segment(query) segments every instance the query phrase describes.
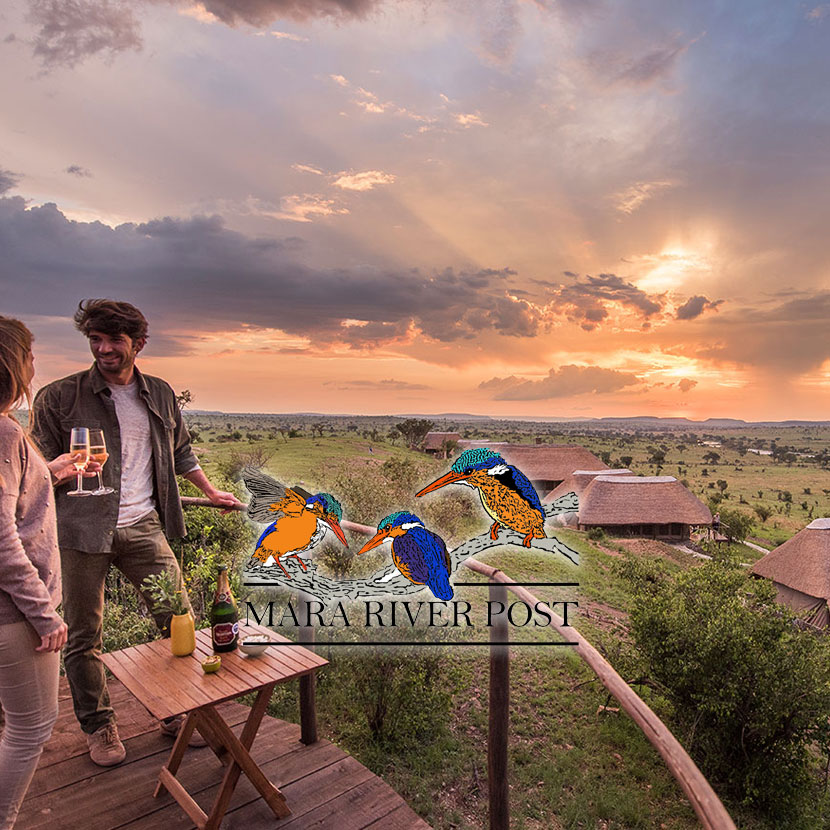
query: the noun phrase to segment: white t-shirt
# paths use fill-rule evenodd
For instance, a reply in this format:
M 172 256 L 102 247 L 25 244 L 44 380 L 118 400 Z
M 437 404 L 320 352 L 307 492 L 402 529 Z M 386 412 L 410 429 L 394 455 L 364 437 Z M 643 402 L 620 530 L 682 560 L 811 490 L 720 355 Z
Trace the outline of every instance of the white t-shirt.
M 134 525 L 152 511 L 155 507 L 153 499 L 153 461 L 149 411 L 140 397 L 137 383 L 134 378 L 130 384 L 109 386 L 116 411 L 121 435 L 121 473 L 119 511 L 117 523 L 118 528 Z

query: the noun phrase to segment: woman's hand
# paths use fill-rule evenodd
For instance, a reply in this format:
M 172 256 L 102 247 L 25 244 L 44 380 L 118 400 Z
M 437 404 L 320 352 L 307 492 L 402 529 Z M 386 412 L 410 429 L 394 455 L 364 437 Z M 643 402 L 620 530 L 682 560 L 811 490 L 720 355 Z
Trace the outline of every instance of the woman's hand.
M 35 649 L 38 652 L 59 652 L 67 640 L 67 626 L 62 620 L 60 623 L 53 631 L 41 636 L 41 645 Z
M 47 464 L 55 484 L 72 478 L 77 475 L 77 471 L 73 463 L 83 457 L 81 453 L 63 453 Z M 94 461 L 90 460 L 84 470 L 83 477 L 90 477 L 94 476 L 102 469 L 101 465 Z

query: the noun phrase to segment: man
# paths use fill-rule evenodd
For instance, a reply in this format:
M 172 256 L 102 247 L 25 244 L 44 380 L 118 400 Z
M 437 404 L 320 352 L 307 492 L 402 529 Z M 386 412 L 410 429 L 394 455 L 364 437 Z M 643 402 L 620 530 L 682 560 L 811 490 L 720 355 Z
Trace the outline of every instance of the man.
M 69 630 L 65 664 L 76 716 L 88 740 L 91 760 L 103 767 L 120 763 L 127 754 L 119 738 L 100 656 L 103 632 L 104 582 L 112 563 L 140 590 L 146 576 L 166 570 L 180 572 L 166 538 L 184 537 L 185 529 L 176 477 L 182 475 L 198 487 L 216 506 L 231 507 L 240 503 L 232 493 L 219 491 L 211 484 L 198 464 L 172 388 L 164 380 L 141 373 L 134 363 L 147 340 L 147 321 L 138 309 L 129 303 L 103 299 L 82 301 L 75 316 L 76 327 L 87 337 L 94 360 L 92 368 L 50 383 L 37 394 L 33 408 L 33 436 L 48 459 L 68 450 L 72 427 L 102 428 L 110 455 L 103 471 L 105 483 L 115 489 L 114 494 L 84 498 L 70 498 L 65 487 L 55 491 L 63 578 L 63 611 Z M 182 722 L 175 720 L 161 723 L 163 733 L 175 736 Z M 169 624 L 169 615 L 153 613 L 156 624 L 163 632 Z M 152 609 L 150 598 L 142 593 Z

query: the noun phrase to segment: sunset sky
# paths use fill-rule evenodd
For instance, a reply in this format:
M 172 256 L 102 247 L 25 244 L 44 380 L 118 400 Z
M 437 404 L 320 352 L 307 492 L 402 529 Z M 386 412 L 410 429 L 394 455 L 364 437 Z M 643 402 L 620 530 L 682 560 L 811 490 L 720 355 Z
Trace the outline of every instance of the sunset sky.
M 499 416 L 658 416 L 828 419 L 830 405 L 830 3 L 743 0 L 252 0 L 4 0 L 0 19 L 0 313 L 22 318 L 36 334 L 36 386 L 89 365 L 89 352 L 70 320 L 80 298 L 106 296 L 135 302 L 150 320 L 150 338 L 139 366 L 193 392 L 196 408 L 262 412 L 403 413 L 466 412 Z

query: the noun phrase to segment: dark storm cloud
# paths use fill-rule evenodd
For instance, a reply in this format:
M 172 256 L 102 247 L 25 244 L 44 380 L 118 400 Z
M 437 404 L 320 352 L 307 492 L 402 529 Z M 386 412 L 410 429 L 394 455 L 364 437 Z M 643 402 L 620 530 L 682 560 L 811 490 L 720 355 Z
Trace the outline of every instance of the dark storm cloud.
M 607 310 L 603 308 L 594 308 L 586 310 L 585 314 L 586 321 L 587 320 L 595 323 L 600 322 L 608 316 Z
M 287 17 L 297 20 L 306 20 L 322 17 L 344 18 L 364 16 L 380 5 L 383 0 L 202 0 L 204 7 L 224 23 L 233 26 L 243 22 L 259 27 L 267 25 L 278 19 Z
M 79 165 L 74 165 L 74 164 L 67 167 L 64 172 L 82 178 L 91 178 L 93 174 L 89 170 Z
M 72 67 L 89 57 L 101 53 L 111 56 L 128 49 L 139 50 L 142 44 L 139 24 L 133 12 L 127 5 L 116 0 L 29 0 L 28 20 L 37 27 L 33 48 L 34 55 L 47 67 L 62 65 Z
M 528 380 L 512 376 L 505 378 L 493 378 L 480 384 L 478 388 L 490 392 L 493 400 L 539 400 L 566 397 L 587 393 L 600 394 L 613 392 L 639 383 L 639 378 L 634 374 L 596 367 L 567 365 L 557 369 L 550 369 L 547 377 L 539 380 Z
M 723 300 L 713 301 L 708 300 L 705 296 L 697 295 L 690 298 L 682 305 L 677 309 L 676 318 L 680 320 L 691 320 L 697 318 L 706 310 L 717 310 L 718 306 L 724 302 Z
M 636 311 L 647 317 L 660 311 L 663 306 L 656 296 L 651 296 L 631 283 L 616 275 L 608 273 L 595 277 L 587 275 L 584 280 L 578 280 L 570 286 L 563 287 L 559 294 L 560 299 L 578 305 L 587 300 L 605 300 L 619 303 Z
M 3 194 L 12 189 L 18 184 L 20 177 L 16 174 L 4 169 L 0 168 L 0 194 Z
M 449 342 L 486 333 L 523 337 L 535 335 L 542 324 L 540 313 L 526 301 L 508 296 L 510 269 L 457 272 L 450 269 L 432 275 L 416 270 L 343 269 L 313 270 L 294 260 L 291 246 L 276 240 L 254 238 L 226 229 L 220 217 L 166 218 L 113 228 L 100 223 L 69 222 L 53 203 L 29 209 L 21 197 L 0 198 L 0 277 L 5 307 L 16 313 L 67 316 L 82 297 L 115 296 L 135 302 L 154 322 L 153 331 L 168 334 L 217 331 L 246 324 L 255 328 L 274 328 L 321 343 L 342 342 L 358 348 L 400 338 L 413 329 L 437 341 Z
M 580 324 L 583 329 L 590 331 L 609 316 L 606 303 L 617 303 L 633 311 L 646 319 L 662 310 L 662 297 L 648 294 L 631 283 L 614 274 L 601 274 L 596 277 L 588 275 L 583 279 L 574 274 L 575 282 L 569 285 L 559 287 L 552 292 L 554 301 L 560 305 L 569 318 Z

